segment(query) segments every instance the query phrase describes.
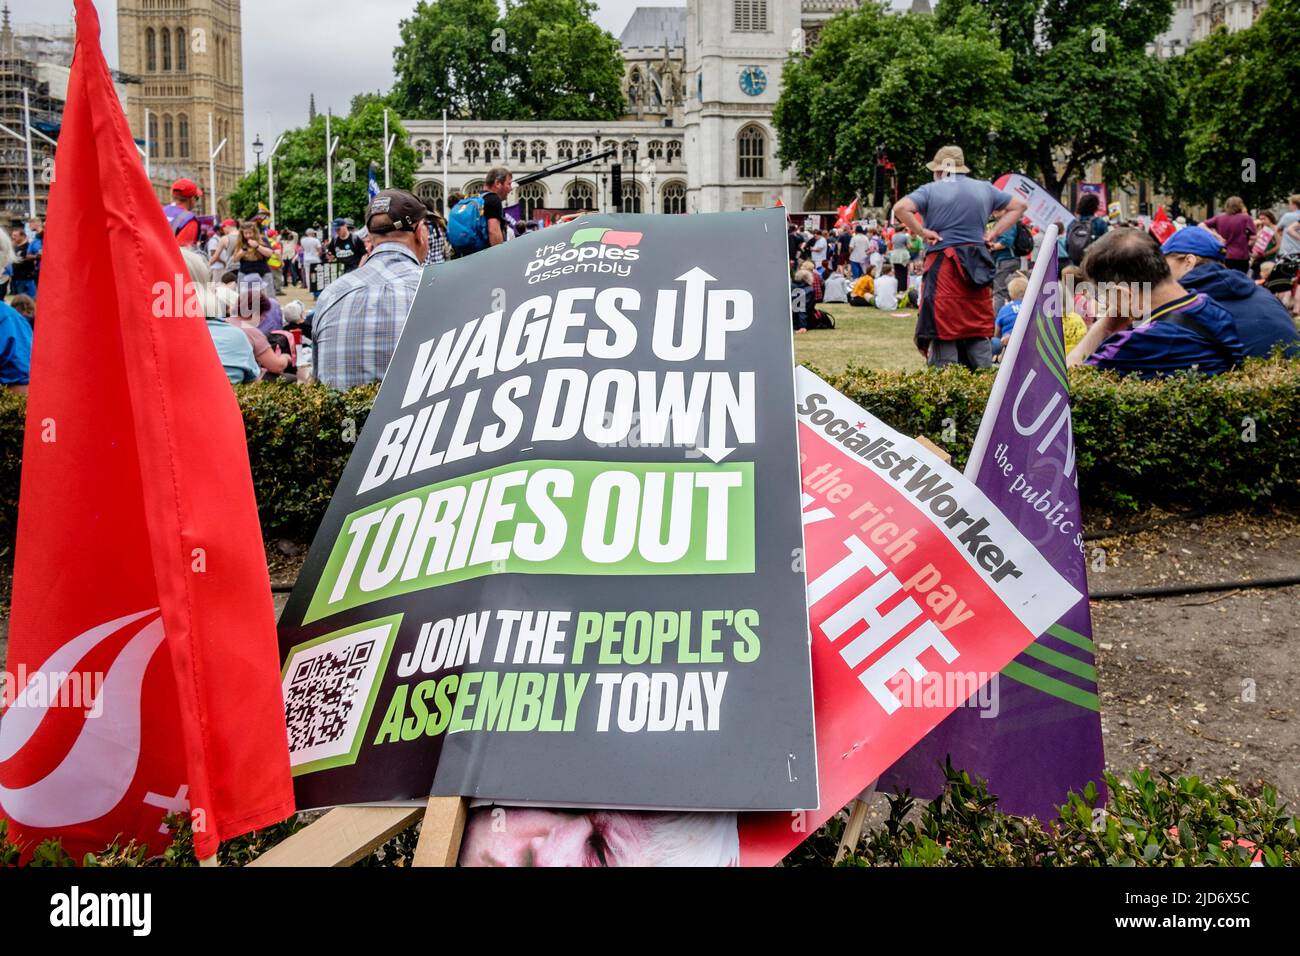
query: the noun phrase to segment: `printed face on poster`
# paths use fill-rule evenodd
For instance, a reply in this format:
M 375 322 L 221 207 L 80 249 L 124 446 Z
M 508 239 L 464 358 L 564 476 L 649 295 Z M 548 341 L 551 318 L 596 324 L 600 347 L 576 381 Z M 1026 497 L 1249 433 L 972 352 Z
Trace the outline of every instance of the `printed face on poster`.
M 804 582 L 784 217 L 772 211 L 693 217 L 587 217 L 427 270 L 394 358 L 280 625 L 287 716 L 299 806 L 418 800 L 430 793 L 564 804 L 711 809 L 807 808 L 818 805 Z

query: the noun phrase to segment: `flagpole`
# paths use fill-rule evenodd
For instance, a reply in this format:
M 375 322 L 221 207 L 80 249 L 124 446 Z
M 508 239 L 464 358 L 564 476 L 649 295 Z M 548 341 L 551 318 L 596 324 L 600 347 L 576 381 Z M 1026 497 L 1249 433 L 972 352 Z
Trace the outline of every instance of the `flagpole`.
M 1018 317 L 1002 359 L 964 473 L 968 478 L 975 479 L 982 465 L 994 429 L 996 416 L 988 413 L 989 409 L 997 409 L 1006 396 L 1017 357 L 1031 321 L 1022 321 Z M 1051 224 L 1044 235 L 1039 254 L 1022 301 L 1022 309 L 1026 303 L 1032 309 L 1038 298 L 1050 260 L 1054 259 L 1058 232 L 1056 225 Z M 1057 296 L 1061 294 L 1058 286 Z
M 447 118 L 447 112 L 444 108 L 442 117 L 443 121 L 443 140 L 442 144 L 443 160 L 443 220 L 447 220 L 449 216 L 448 200 L 449 194 L 449 161 L 450 143 L 448 135 Z
M 326 161 L 327 183 L 327 236 L 332 236 L 332 232 L 334 217 L 334 204 L 333 181 L 332 158 L 338 143 L 337 138 L 332 137 L 332 110 L 327 109 L 326 123 L 325 127 L 326 135 Z
M 149 131 L 149 119 L 150 111 L 146 108 L 143 109 L 145 146 L 144 153 L 144 166 L 147 177 L 152 185 L 152 178 L 150 154 L 151 143 Z
M 276 151 L 282 144 L 285 136 L 282 132 L 278 137 L 268 156 L 268 200 L 270 228 L 277 228 L 276 221 L 276 215 L 273 162 Z
M 36 206 L 36 197 L 31 132 L 31 119 L 29 91 L 25 87 L 23 90 L 25 147 L 28 178 L 29 200 L 29 218 L 35 218 L 37 213 Z
M 390 170 L 390 156 L 394 138 L 389 135 L 389 110 L 385 108 L 384 113 L 384 188 L 387 189 L 391 187 Z
M 215 220 L 217 216 L 217 192 L 215 176 L 215 160 L 228 143 L 224 137 L 220 144 L 213 145 L 214 136 L 213 121 L 213 114 L 209 111 L 208 118 L 209 146 L 209 187 L 208 194 L 209 198 L 210 214 Z

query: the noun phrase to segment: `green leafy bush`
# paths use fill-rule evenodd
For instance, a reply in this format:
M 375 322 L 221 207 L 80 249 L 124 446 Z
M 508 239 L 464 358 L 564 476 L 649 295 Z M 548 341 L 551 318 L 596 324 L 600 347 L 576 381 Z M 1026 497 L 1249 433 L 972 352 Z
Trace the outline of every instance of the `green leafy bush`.
M 850 866 L 1248 866 L 1257 859 L 1267 866 L 1300 866 L 1300 842 L 1294 820 L 1269 786 L 1253 797 L 1228 778 L 1207 783 L 1194 776 L 1180 778 L 1137 770 L 1122 780 L 1107 773 L 1108 801 L 1102 806 L 1096 788 L 1090 784 L 1084 794 L 1071 793 L 1058 818 L 1047 823 L 1002 813 L 984 783 L 948 766 L 945 789 L 936 799 L 919 807 L 909 794 L 889 796 L 889 815 L 882 827 L 869 833 L 843 864 Z M 788 866 L 831 865 L 845 824 L 838 818 L 820 830 L 785 861 Z
M 1086 508 L 1111 510 L 1155 503 L 1207 511 L 1237 507 L 1267 499 L 1292 502 L 1300 497 L 1300 362 L 1277 359 L 1251 362 L 1240 371 L 1210 379 L 1188 375 L 1148 383 L 1086 369 L 1072 369 L 1071 382 L 1080 483 Z M 302 387 L 263 382 L 237 389 L 248 436 L 252 472 L 264 529 L 270 535 L 309 540 L 323 514 L 377 393 L 374 385 L 339 393 L 322 386 Z M 908 373 L 852 368 L 828 381 L 901 433 L 925 435 L 951 453 L 958 468 L 964 466 L 986 403 L 993 376 L 958 368 Z M 0 392 L 0 540 L 12 541 L 16 516 L 25 406 L 24 396 Z

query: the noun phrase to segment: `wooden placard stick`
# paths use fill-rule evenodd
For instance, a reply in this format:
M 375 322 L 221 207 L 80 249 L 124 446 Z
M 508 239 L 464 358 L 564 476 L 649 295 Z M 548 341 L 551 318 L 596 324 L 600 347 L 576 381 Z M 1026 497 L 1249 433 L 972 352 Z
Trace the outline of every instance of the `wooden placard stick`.
M 337 807 L 248 864 L 252 866 L 282 866 L 345 867 L 361 859 L 410 826 L 425 812 L 425 808 L 417 807 Z
M 423 822 L 412 865 L 416 867 L 455 867 L 458 861 L 467 815 L 468 801 L 462 797 L 434 797 L 429 798 L 424 814 Z

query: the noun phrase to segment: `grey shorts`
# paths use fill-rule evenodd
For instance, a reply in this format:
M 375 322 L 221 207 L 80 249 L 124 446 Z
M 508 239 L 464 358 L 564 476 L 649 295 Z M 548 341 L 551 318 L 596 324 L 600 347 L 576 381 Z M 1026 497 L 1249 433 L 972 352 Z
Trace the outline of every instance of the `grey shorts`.
M 926 363 L 931 367 L 937 368 L 953 364 L 962 364 L 971 369 L 986 369 L 992 367 L 992 348 L 990 339 L 982 337 L 948 341 L 931 340 Z

